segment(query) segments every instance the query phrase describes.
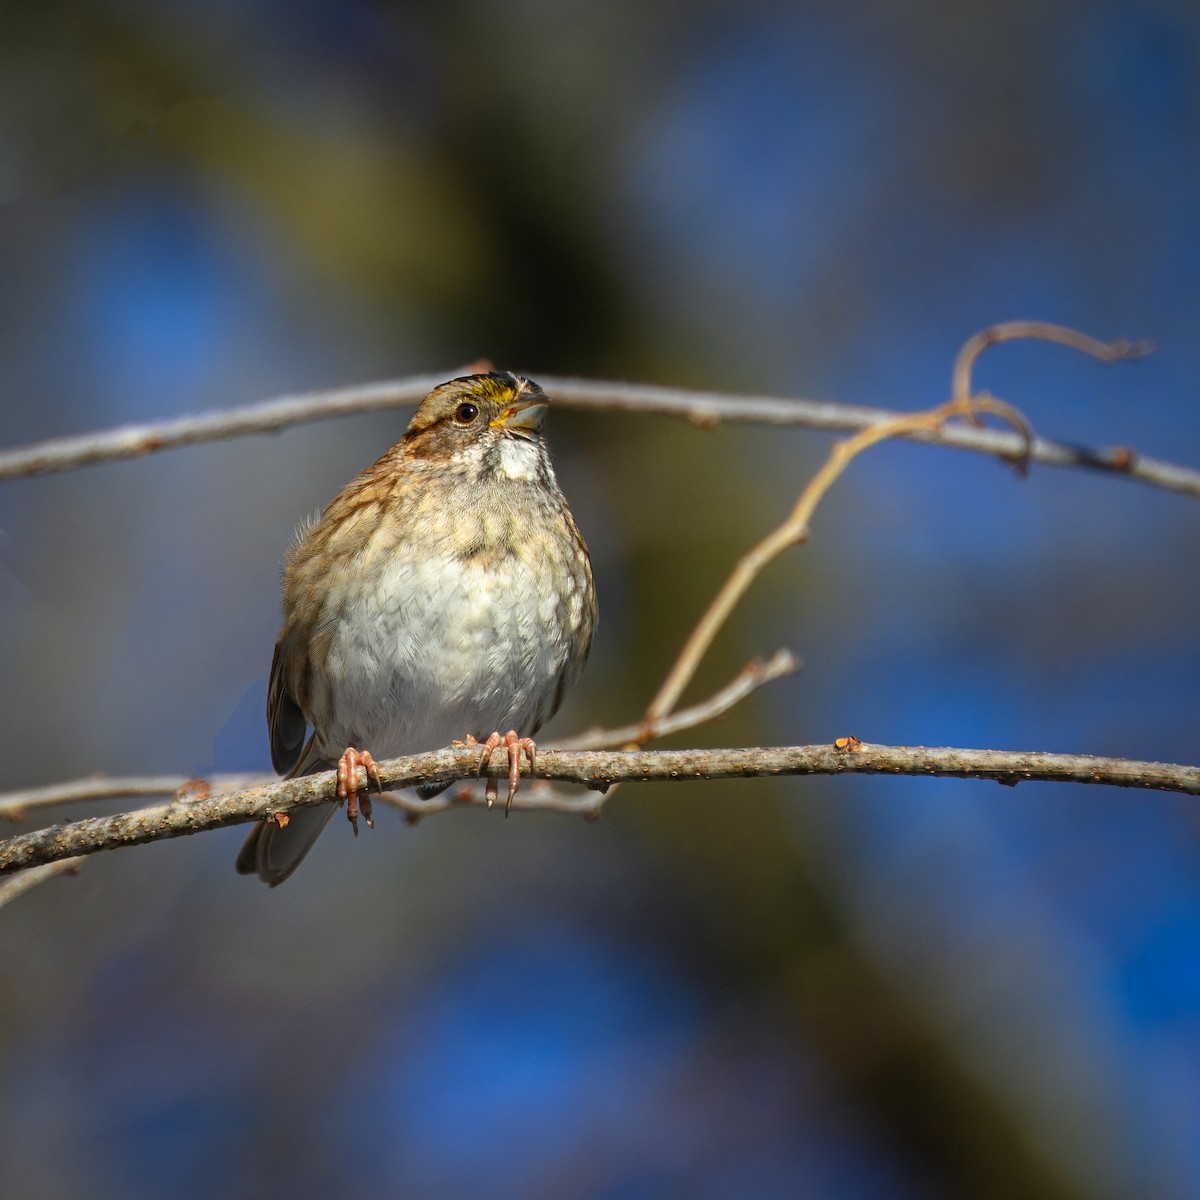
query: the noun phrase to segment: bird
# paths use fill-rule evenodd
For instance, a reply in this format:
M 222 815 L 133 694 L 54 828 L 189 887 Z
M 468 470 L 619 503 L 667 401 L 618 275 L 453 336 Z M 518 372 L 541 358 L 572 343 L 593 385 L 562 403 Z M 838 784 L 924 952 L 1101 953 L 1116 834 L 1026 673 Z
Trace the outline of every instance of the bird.
M 351 481 L 293 541 L 282 572 L 282 618 L 269 678 L 266 718 L 275 772 L 289 779 L 335 768 L 354 833 L 360 810 L 370 826 L 369 782 L 382 789 L 374 760 L 436 749 L 452 743 L 479 745 L 481 775 L 496 747 L 509 753 L 508 808 L 519 784 L 521 751 L 534 763 L 533 736 L 556 711 L 586 662 L 598 616 L 589 552 L 555 477 L 543 430 L 550 399 L 535 382 L 511 372 L 494 371 L 455 378 L 433 389 L 419 405 L 402 439 Z M 259 821 L 237 858 L 237 869 L 274 887 L 288 878 L 307 854 L 338 805 L 334 802 L 295 810 L 288 818 Z M 436 783 L 417 789 L 427 799 L 449 785 Z M 369 791 L 359 798 L 359 768 L 366 770 Z M 488 780 L 488 803 L 496 798 L 496 782 Z

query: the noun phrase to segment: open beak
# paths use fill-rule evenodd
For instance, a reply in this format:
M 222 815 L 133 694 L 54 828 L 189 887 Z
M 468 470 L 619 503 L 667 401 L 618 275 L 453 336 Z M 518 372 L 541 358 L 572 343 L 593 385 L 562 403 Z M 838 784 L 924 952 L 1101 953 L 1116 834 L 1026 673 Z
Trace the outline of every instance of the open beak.
M 490 426 L 525 437 L 535 437 L 540 431 L 549 405 L 544 397 L 531 398 L 519 400 L 503 409 L 491 422 Z

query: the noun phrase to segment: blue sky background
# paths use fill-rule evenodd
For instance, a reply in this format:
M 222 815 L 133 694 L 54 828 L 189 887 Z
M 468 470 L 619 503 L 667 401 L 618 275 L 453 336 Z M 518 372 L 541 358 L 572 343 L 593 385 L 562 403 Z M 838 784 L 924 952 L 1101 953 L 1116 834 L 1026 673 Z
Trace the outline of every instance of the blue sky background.
M 1056 346 L 1001 346 L 983 358 L 978 383 L 1021 406 L 1041 434 L 1200 464 L 1200 17 L 1185 3 L 504 5 L 97 3 L 7 7 L 0 35 L 0 445 L 446 367 L 486 356 L 505 367 L 924 408 L 945 398 L 957 346 L 991 322 L 1029 316 L 1158 344 L 1150 360 L 1105 368 Z M 620 791 L 595 827 L 549 815 L 461 813 L 354 839 L 336 827 L 287 887 L 271 892 L 232 874 L 239 830 L 108 856 L 0 913 L 0 1147 L 14 1194 L 30 1197 L 285 1195 L 1190 1197 L 1200 1193 L 1200 828 L 1194 799 L 1097 789 L 867 778 Z M 817 512 L 812 542 L 769 570 L 719 645 L 694 694 L 785 643 L 805 670 L 683 745 L 872 740 L 1054 750 L 1200 762 L 1200 514 L 1192 500 L 1103 477 L 1037 467 L 1027 480 L 976 456 L 896 444 L 858 460 Z M 98 772 L 256 770 L 269 764 L 262 708 L 277 617 L 278 566 L 294 525 L 402 433 L 405 414 L 386 413 L 0 487 L 0 758 L 11 788 Z M 603 618 L 586 676 L 546 737 L 640 713 L 694 618 L 739 553 L 781 517 L 830 445 L 827 435 L 558 412 L 550 430 L 560 476 L 593 551 Z

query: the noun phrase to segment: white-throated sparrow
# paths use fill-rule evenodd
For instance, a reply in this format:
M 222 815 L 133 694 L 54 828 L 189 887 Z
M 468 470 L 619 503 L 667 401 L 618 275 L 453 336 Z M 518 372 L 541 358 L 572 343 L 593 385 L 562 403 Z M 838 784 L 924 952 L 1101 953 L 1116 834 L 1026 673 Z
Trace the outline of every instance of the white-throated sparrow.
M 541 428 L 549 400 L 536 384 L 508 372 L 461 377 L 438 387 L 420 404 L 403 438 L 343 490 L 291 547 L 283 574 L 283 620 L 272 663 L 267 710 L 273 765 L 288 778 L 339 767 L 339 790 L 357 832 L 359 766 L 377 781 L 372 754 L 382 758 L 439 748 L 458 738 L 481 742 L 481 770 L 496 745 L 507 745 L 510 757 L 509 803 L 516 786 L 520 749 L 533 756 L 531 737 L 556 710 L 586 661 L 597 615 L 588 551 L 557 483 Z M 336 807 L 332 804 L 295 810 L 286 824 L 261 821 L 248 836 L 236 866 L 274 886 L 288 877 L 307 853 Z M 364 795 L 361 806 L 369 823 L 371 809 Z

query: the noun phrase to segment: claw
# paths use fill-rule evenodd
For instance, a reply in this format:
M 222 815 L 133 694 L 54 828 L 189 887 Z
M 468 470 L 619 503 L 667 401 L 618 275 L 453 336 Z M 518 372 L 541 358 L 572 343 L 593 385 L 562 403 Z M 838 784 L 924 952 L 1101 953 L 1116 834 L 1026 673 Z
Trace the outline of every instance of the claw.
M 536 768 L 536 746 L 533 739 L 520 737 L 514 729 L 503 735 L 495 731 L 481 744 L 471 735 L 467 735 L 466 745 L 482 745 L 478 774 L 482 776 L 487 771 L 493 751 L 502 745 L 507 749 L 509 763 L 508 778 L 508 791 L 505 808 L 505 816 L 509 814 L 513 800 L 518 790 L 520 781 L 520 754 L 523 749 L 528 757 L 531 772 Z M 498 790 L 496 778 L 489 776 L 486 784 L 485 797 L 488 808 L 497 800 Z
M 357 821 L 360 811 L 369 829 L 374 827 L 369 790 L 372 781 L 382 794 L 383 786 L 377 767 L 369 751 L 348 747 L 338 761 L 337 770 L 338 784 L 337 795 L 346 802 L 346 814 L 357 837 L 358 833 Z M 367 787 L 359 797 L 358 772 L 361 767 L 367 776 Z

